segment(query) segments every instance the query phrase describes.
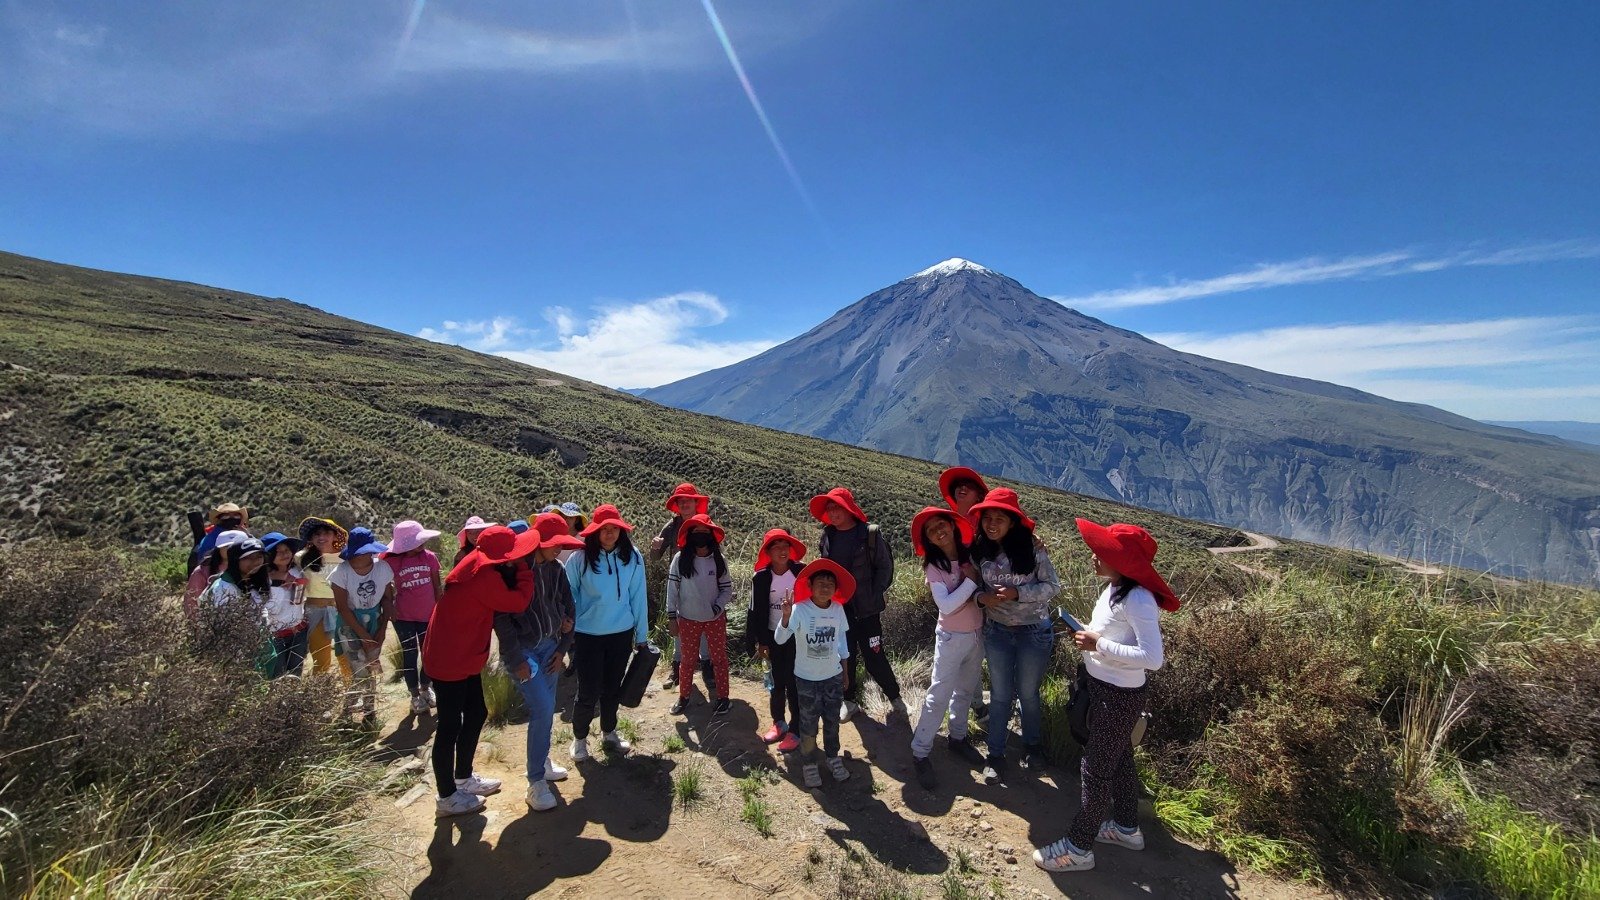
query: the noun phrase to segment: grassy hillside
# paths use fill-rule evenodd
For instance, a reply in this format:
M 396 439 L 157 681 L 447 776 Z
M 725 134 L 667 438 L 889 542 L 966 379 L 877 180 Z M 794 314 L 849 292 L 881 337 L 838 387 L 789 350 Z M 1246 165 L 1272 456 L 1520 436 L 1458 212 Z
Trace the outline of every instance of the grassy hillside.
M 12 654 L 0 686 L 0 711 L 31 707 L 27 735 L 0 729 L 0 783 L 96 786 L 82 795 L 140 810 L 140 788 L 116 780 L 126 750 L 151 768 L 207 752 L 199 745 L 157 753 L 169 715 L 123 683 L 126 670 L 173 672 L 162 704 L 193 695 L 181 673 L 200 671 L 216 696 L 208 714 L 246 737 L 271 714 L 303 712 L 318 688 L 261 687 L 227 660 L 196 663 L 207 651 L 180 640 L 117 645 L 97 635 L 127 631 L 155 591 L 135 573 L 70 574 L 98 561 L 45 538 L 103 537 L 140 555 L 183 546 L 182 512 L 233 499 L 257 508 L 260 526 L 288 525 L 310 512 L 383 527 L 406 516 L 449 527 L 474 512 L 506 520 L 553 500 L 617 503 L 648 531 L 660 523 L 662 495 L 686 478 L 713 494 L 740 561 L 761 529 L 782 524 L 814 539 L 804 500 L 824 487 L 848 483 L 905 554 L 904 522 L 935 497 L 936 465 L 672 410 L 592 384 L 329 315 L 299 304 L 0 255 L 0 537 L 0 602 L 24 611 L 8 647 L 78 646 L 142 655 L 136 665 L 51 666 L 49 653 Z M 1599 716 L 1591 702 L 1600 689 L 1600 595 L 1579 589 L 1509 582 L 1460 572 L 1423 576 L 1380 558 L 1289 541 L 1274 549 L 1216 557 L 1204 548 L 1245 543 L 1238 532 L 1027 485 L 1020 492 L 1054 550 L 1071 608 L 1084 614 L 1094 589 L 1087 556 L 1072 533 L 1072 516 L 1142 522 L 1162 541 L 1160 564 L 1187 600 L 1183 613 L 1164 618 L 1169 663 L 1153 681 L 1155 723 L 1139 761 L 1163 826 L 1249 866 L 1387 896 L 1402 879 L 1431 886 L 1486 884 L 1502 896 L 1579 897 L 1600 895 Z M 70 856 L 104 812 L 85 804 L 69 817 L 0 790 L 20 826 L 0 826 L 0 892 L 64 871 L 45 896 L 70 895 L 76 872 L 92 870 L 111 887 L 147 840 L 135 815 L 116 857 Z M 889 648 L 909 674 L 932 642 L 930 608 L 914 568 L 901 568 L 885 623 Z M 1061 720 L 1071 653 L 1058 652 L 1046 685 L 1047 739 L 1055 761 L 1070 765 L 1076 751 Z M 240 801 L 236 783 L 205 796 L 223 812 L 244 801 L 295 810 L 311 787 L 293 766 L 265 799 Z M 206 839 L 207 808 L 183 810 L 160 834 L 177 859 L 190 841 Z M 272 837 L 322 847 L 331 874 L 350 849 L 317 834 Z M 126 722 L 149 731 L 119 747 L 96 722 Z M 307 754 L 330 739 L 302 716 Z M 188 771 L 151 769 L 148 782 L 201 778 Z M 19 842 L 41 819 L 51 826 L 49 841 Z M 73 754 L 28 751 L 58 740 Z M 197 725 L 183 740 L 199 741 L 217 728 Z M 64 714 L 92 700 L 88 718 Z
M 665 519 L 659 501 L 678 481 L 691 480 L 716 497 L 715 513 L 734 530 L 756 532 L 780 523 L 814 534 L 803 501 L 837 483 L 852 486 L 868 511 L 903 545 L 902 529 L 916 509 L 936 500 L 936 465 L 669 409 L 576 379 L 333 316 L 299 304 L 193 285 L 83 270 L 0 253 L 0 364 L 0 410 L 8 432 L 0 460 L 0 534 L 11 540 L 41 535 L 113 534 L 137 544 L 167 544 L 184 534 L 183 511 L 230 499 L 248 504 L 270 522 L 285 523 L 316 510 L 383 527 L 406 516 L 446 525 L 476 514 L 502 518 L 528 514 L 549 501 L 614 502 L 643 527 Z M 1161 540 L 1170 561 L 1208 569 L 1204 546 L 1237 540 L 1232 531 L 1059 492 L 1025 487 L 1023 495 L 1051 533 L 1070 537 L 1072 516 L 1144 521 Z

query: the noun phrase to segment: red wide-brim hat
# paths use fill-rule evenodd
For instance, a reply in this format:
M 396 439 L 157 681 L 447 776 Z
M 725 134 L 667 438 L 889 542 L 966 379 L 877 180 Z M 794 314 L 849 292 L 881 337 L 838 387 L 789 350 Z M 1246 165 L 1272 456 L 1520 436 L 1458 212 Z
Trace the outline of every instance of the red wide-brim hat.
M 809 504 L 809 510 L 812 516 L 825 525 L 829 524 L 825 516 L 826 505 L 830 502 L 837 503 L 843 507 L 862 523 L 868 523 L 868 518 L 862 510 L 849 489 L 842 487 L 836 487 L 824 494 L 818 495 L 812 498 Z
M 914 554 L 920 557 L 925 555 L 925 547 L 923 537 L 925 525 L 935 517 L 948 517 L 956 527 L 959 539 L 964 544 L 970 544 L 975 534 L 974 525 L 970 519 L 960 516 L 952 508 L 934 507 L 930 506 L 923 509 L 914 516 L 911 525 L 911 540 Z
M 724 529 L 712 521 L 709 515 L 702 513 L 689 518 L 679 528 L 676 539 L 677 547 L 681 549 L 686 547 L 690 532 L 697 527 L 710 529 L 715 539 L 719 544 L 724 540 L 725 534 Z
M 1092 553 L 1121 575 L 1132 580 L 1153 594 L 1160 608 L 1173 613 L 1179 609 L 1181 601 L 1152 565 L 1159 545 L 1143 527 L 1119 523 L 1105 526 L 1080 518 L 1075 522 L 1083 540 Z
M 798 563 L 806 555 L 807 549 L 802 542 L 784 529 L 780 528 L 769 529 L 763 537 L 753 571 L 758 572 L 765 570 L 770 564 L 769 548 L 772 544 L 780 541 L 789 543 L 792 547 L 790 558 L 792 563 Z
M 582 529 L 580 534 L 586 537 L 598 531 L 608 525 L 614 525 L 626 531 L 632 532 L 635 526 L 624 520 L 618 508 L 611 504 L 604 504 L 594 509 L 589 525 Z
M 1026 515 L 1020 506 L 1019 497 L 1013 489 L 1003 487 L 994 489 L 988 493 L 985 499 L 974 505 L 969 511 L 969 515 L 976 521 L 980 518 L 983 510 L 990 509 L 997 509 L 1010 512 L 1018 516 L 1023 524 L 1030 530 L 1035 528 L 1035 521 Z
M 975 482 L 986 496 L 990 489 L 980 474 L 971 468 L 960 466 L 944 469 L 939 478 L 939 490 L 948 507 L 952 510 L 956 509 L 956 504 L 953 497 L 952 486 L 956 481 L 967 480 Z
M 810 600 L 812 594 L 810 580 L 812 576 L 825 571 L 834 574 L 837 586 L 833 600 L 842 604 L 849 602 L 856 589 L 856 580 L 850 572 L 833 560 L 825 558 L 819 558 L 808 564 L 798 573 L 794 590 L 796 603 Z
M 533 529 L 540 534 L 540 547 L 552 547 L 558 549 L 577 549 L 584 546 L 584 540 L 570 534 L 568 521 L 564 515 L 558 512 L 540 513 L 533 522 Z
M 709 497 L 699 493 L 695 485 L 691 483 L 684 483 L 677 486 L 664 502 L 666 510 L 675 514 L 679 511 L 676 507 L 677 502 L 683 499 L 691 499 L 696 501 L 696 514 L 705 516 L 709 511 Z
M 540 545 L 540 533 L 532 528 L 520 534 L 505 526 L 496 525 L 485 529 L 479 535 L 474 553 L 490 564 L 499 564 L 522 558 L 536 551 Z

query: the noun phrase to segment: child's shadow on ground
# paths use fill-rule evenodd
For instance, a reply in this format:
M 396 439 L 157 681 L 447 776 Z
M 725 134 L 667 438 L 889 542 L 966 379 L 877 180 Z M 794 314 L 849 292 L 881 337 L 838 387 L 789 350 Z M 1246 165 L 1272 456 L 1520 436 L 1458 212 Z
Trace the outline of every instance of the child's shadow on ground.
M 845 762 L 851 778 L 844 782 L 835 782 L 825 764 L 819 765 L 824 787 L 811 791 L 826 815 L 845 827 L 824 824 L 825 834 L 843 849 L 849 850 L 847 839 L 857 842 L 878 861 L 898 869 L 919 874 L 939 874 L 949 868 L 949 856 L 932 842 L 913 833 L 909 821 L 889 808 L 876 794 L 875 770 L 863 761 L 851 759 Z M 798 776 L 805 760 L 797 755 L 792 761 L 793 774 Z
M 412 898 L 530 896 L 547 888 L 558 879 L 575 878 L 596 872 L 612 852 L 608 841 L 580 836 L 586 821 L 576 805 L 559 807 L 548 813 L 527 812 L 508 824 L 493 847 L 483 838 L 488 819 L 482 814 L 440 821 L 426 853 L 431 866 L 430 874 L 412 890 Z

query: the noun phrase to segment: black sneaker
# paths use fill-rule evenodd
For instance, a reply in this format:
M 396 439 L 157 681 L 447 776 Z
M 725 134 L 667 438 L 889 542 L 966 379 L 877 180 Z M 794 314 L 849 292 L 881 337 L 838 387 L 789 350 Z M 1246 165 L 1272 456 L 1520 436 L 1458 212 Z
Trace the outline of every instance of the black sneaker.
M 936 780 L 931 762 L 927 757 L 914 757 L 913 762 L 918 783 L 924 790 L 933 791 L 936 786 Z
M 962 759 L 974 768 L 980 769 L 984 767 L 985 761 L 983 753 L 967 739 L 947 738 L 947 746 L 950 752 Z
M 688 699 L 680 699 L 676 700 L 669 710 L 669 715 L 681 715 L 685 713 L 688 705 Z
M 727 698 L 722 698 L 716 701 L 713 711 L 713 715 L 720 716 L 727 714 L 731 709 L 731 701 Z
M 1047 761 L 1043 746 L 1034 746 L 1028 748 L 1020 764 L 1021 768 L 1036 771 L 1041 770 L 1047 765 Z
M 707 693 L 712 695 L 716 694 L 715 675 L 713 664 L 708 660 L 703 660 L 700 666 L 700 670 L 706 687 Z
M 675 663 L 669 678 L 661 684 L 660 689 L 664 691 L 673 690 L 677 688 L 679 684 L 679 679 L 677 673 L 677 667 Z
M 987 718 L 989 709 L 988 704 L 980 701 L 971 704 L 970 710 L 973 717 L 978 720 L 983 720 Z
M 985 783 L 989 785 L 1003 785 L 1005 781 L 1007 765 L 1003 755 L 991 755 L 987 757 L 982 774 Z

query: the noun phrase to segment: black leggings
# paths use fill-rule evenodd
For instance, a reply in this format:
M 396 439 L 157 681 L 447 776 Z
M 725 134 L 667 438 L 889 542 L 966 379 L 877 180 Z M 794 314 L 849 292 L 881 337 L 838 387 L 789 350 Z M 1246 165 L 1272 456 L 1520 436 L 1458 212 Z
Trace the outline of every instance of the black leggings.
M 770 710 L 773 721 L 785 721 L 793 728 L 797 728 L 800 716 L 798 692 L 795 681 L 796 638 L 785 642 L 770 645 L 769 659 L 771 664 L 773 688 L 770 697 Z M 785 716 L 786 707 L 789 714 Z
M 456 791 L 455 780 L 468 778 L 473 772 L 473 764 L 481 730 L 487 718 L 481 675 L 474 675 L 462 681 L 431 681 L 437 700 L 437 726 L 432 752 L 432 761 L 439 797 L 448 797 Z
M 394 620 L 393 624 L 402 649 L 402 661 L 401 672 L 411 695 L 416 696 L 422 690 L 426 690 L 431 682 L 426 673 L 422 671 L 420 664 L 421 649 L 427 633 L 428 623 L 402 620 Z
M 900 699 L 900 688 L 891 664 L 882 644 L 882 629 L 880 616 L 875 614 L 858 618 L 850 617 L 848 603 L 845 607 L 849 623 L 847 642 L 849 657 L 846 663 L 850 676 L 846 699 L 859 703 L 862 692 L 862 684 L 857 666 L 858 661 L 863 662 L 867 672 L 877 683 L 887 698 L 892 702 Z
M 633 630 L 604 635 L 575 633 L 573 650 L 578 680 L 578 688 L 572 719 L 572 728 L 575 739 L 586 739 L 598 706 L 602 734 L 616 730 L 622 685 L 633 650 Z

